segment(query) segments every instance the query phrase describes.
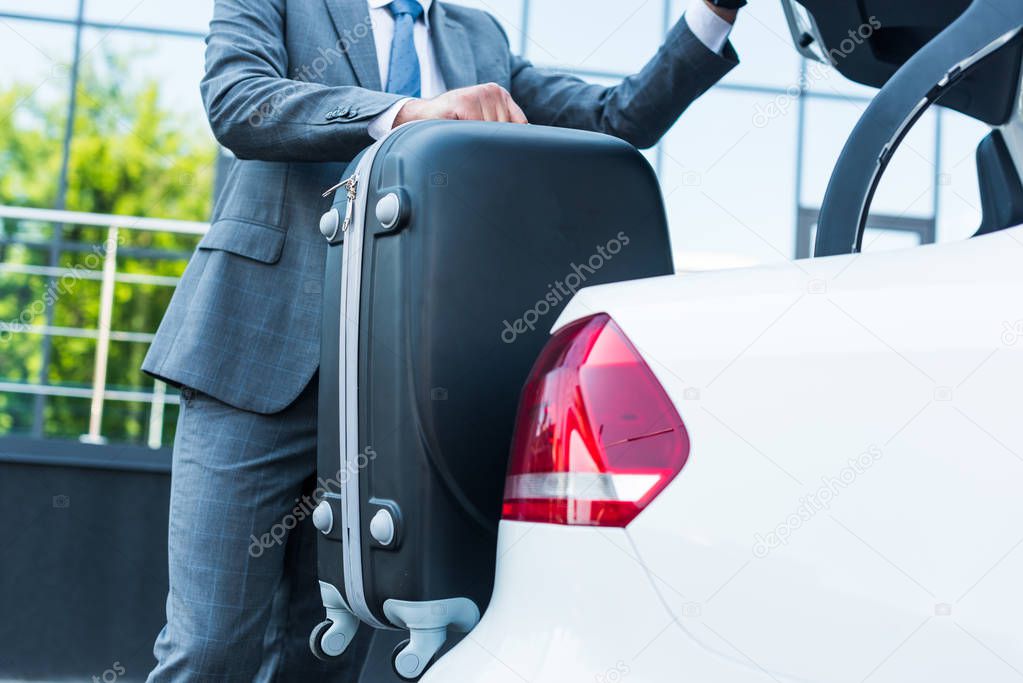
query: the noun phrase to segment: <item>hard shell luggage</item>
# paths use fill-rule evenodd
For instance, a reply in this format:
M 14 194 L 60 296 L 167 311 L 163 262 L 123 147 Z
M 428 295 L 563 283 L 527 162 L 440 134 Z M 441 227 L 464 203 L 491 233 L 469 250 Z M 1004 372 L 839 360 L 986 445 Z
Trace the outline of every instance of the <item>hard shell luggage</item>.
M 673 270 L 664 206 L 655 174 L 641 154 L 626 142 L 600 134 L 526 125 L 433 121 L 404 125 L 353 160 L 320 227 L 328 241 L 320 379 L 318 469 L 327 490 L 313 517 L 321 533 L 318 570 L 327 619 L 311 633 L 311 647 L 321 658 L 341 655 L 361 621 L 373 628 L 409 630 L 409 640 L 396 647 L 391 661 L 399 677 L 416 680 L 439 654 L 450 633 L 465 633 L 476 625 L 492 594 L 505 471 L 520 390 L 561 309 L 578 289 L 597 284 L 670 274 Z

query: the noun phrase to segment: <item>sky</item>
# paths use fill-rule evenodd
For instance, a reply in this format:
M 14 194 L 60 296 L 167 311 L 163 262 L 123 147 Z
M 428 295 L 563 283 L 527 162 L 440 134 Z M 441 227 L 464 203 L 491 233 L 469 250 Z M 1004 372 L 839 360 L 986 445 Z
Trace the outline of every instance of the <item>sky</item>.
M 833 97 L 808 100 L 802 188 L 797 190 L 797 100 L 786 93 L 798 85 L 800 65 L 777 0 L 759 0 L 743 11 L 732 37 L 743 63 L 724 80 L 727 85 L 771 86 L 782 94 L 741 92 L 726 87 L 713 90 L 686 113 L 664 140 L 661 175 L 678 266 L 693 268 L 773 262 L 795 254 L 795 204 L 818 208 L 838 154 L 873 90 L 850 83 L 833 71 L 815 69 L 808 88 Z M 472 0 L 462 3 L 488 10 L 503 23 L 516 50 L 524 46 L 526 56 L 540 66 L 622 74 L 636 71 L 654 54 L 663 36 L 665 13 L 663 0 L 535 0 L 530 4 L 527 38 L 523 40 L 523 0 Z M 874 209 L 895 216 L 929 217 L 938 203 L 939 241 L 965 239 L 981 222 L 973 153 L 988 128 L 953 112 L 943 113 L 940 181 L 935 188 L 936 117 L 932 111 L 917 125 L 897 155 L 878 194 Z M 89 29 L 84 36 L 84 52 L 105 48 L 136 53 L 133 69 L 137 75 L 160 78 L 164 102 L 205 127 L 197 85 L 203 69 L 202 40 Z M 65 75 L 53 65 L 70 60 L 72 36 L 71 28 L 0 18 L 0 85 L 16 78 L 43 83 L 35 97 L 55 97 L 66 85 Z M 212 0 L 86 0 L 86 15 L 90 20 L 204 31 L 212 12 Z M 0 0 L 0 12 L 36 13 L 56 17 L 73 17 L 78 0 Z M 911 246 L 912 238 L 889 234 L 867 236 L 867 250 Z M 669 18 L 673 23 L 681 16 L 685 1 L 671 0 Z

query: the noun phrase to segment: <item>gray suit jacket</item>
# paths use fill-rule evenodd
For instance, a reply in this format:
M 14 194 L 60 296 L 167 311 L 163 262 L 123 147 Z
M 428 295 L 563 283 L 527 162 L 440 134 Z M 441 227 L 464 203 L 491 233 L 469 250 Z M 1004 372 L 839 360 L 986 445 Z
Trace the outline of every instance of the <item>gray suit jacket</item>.
M 295 400 L 318 368 L 321 296 L 326 247 L 317 223 L 332 201 L 319 195 L 338 180 L 347 162 L 370 143 L 368 124 L 400 97 L 382 92 L 367 0 L 216 0 L 206 52 L 206 74 L 200 87 L 215 137 L 235 155 L 216 201 L 210 231 L 203 237 L 176 291 L 142 368 L 148 373 L 175 385 L 185 385 L 239 408 L 262 413 L 279 412 Z M 707 49 L 680 19 L 656 55 L 641 72 L 610 88 L 542 71 L 510 52 L 508 40 L 498 23 L 486 12 L 434 1 L 430 18 L 433 40 L 446 85 L 451 89 L 493 81 L 509 90 L 531 123 L 594 130 L 618 136 L 640 147 L 653 146 L 692 102 L 738 63 L 730 44 L 721 57 Z

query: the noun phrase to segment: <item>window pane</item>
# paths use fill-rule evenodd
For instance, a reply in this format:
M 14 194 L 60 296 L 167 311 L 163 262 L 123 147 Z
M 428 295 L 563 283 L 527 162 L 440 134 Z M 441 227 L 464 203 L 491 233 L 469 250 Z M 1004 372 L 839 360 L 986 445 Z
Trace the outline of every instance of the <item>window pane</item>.
M 650 0 L 562 0 L 555 2 L 544 0 L 533 0 L 530 12 L 530 39 L 526 56 L 537 64 L 616 73 L 630 73 L 638 70 L 653 56 L 661 42 L 663 23 L 663 4 Z
M 68 208 L 88 212 L 200 220 L 209 216 L 217 148 L 209 131 L 198 92 L 204 48 L 201 39 L 160 37 L 134 32 L 87 29 L 83 34 L 83 51 L 69 173 Z M 53 298 L 52 347 L 44 377 L 55 393 L 88 391 L 92 381 L 101 286 L 95 277 L 103 265 L 92 249 L 105 243 L 106 227 L 65 225 L 56 281 L 65 286 Z M 26 271 L 30 266 L 49 265 L 49 248 L 55 234 L 53 225 L 43 222 L 4 220 L 0 242 L 0 319 L 17 320 L 28 309 L 34 327 L 46 324 L 43 308 L 36 315 L 35 302 L 44 299 L 55 286 L 45 275 Z M 184 267 L 183 256 L 195 248 L 196 236 L 122 229 L 117 266 L 119 275 L 177 277 Z M 167 282 L 118 282 L 114 290 L 113 331 L 133 335 L 153 333 L 173 291 Z M 53 123 L 67 106 L 67 82 L 62 96 L 47 96 L 42 88 L 36 102 L 45 114 L 29 120 L 23 114 L 7 117 L 23 129 L 3 136 L 8 157 L 30 141 L 22 121 L 49 128 L 36 136 L 55 150 L 52 161 L 32 147 L 33 168 L 56 183 L 64 128 Z M 5 380 L 20 385 L 36 385 L 45 362 L 42 356 L 43 329 L 32 329 L 5 336 L 0 371 Z M 138 370 L 148 344 L 148 338 L 115 336 L 110 346 L 108 389 L 150 392 L 154 383 Z M 88 429 L 88 399 L 55 395 L 45 398 L 42 431 L 47 437 L 76 438 Z M 102 434 L 113 442 L 145 443 L 149 427 L 149 403 L 106 402 Z M 18 412 L 0 424 L 0 433 L 30 432 L 35 397 L 8 390 L 2 396 L 2 404 Z M 62 50 L 72 43 L 72 30 L 21 21 L 32 29 L 61 30 L 61 39 L 51 41 Z M 0 176 L 1 201 L 12 204 L 14 174 Z M 164 412 L 164 444 L 173 436 L 173 409 Z M 65 108 L 46 114 L 47 97 Z M 21 202 L 51 207 L 52 203 L 45 199 Z
M 104 403 L 101 434 L 110 442 L 143 445 L 147 444 L 151 406 L 148 402 L 135 402 L 111 400 Z M 48 438 L 75 440 L 88 432 L 91 402 L 86 398 L 55 396 L 48 399 L 46 407 L 44 436 Z M 177 405 L 166 405 L 164 411 L 162 445 L 169 446 L 173 440 L 177 409 Z M 30 412 L 31 405 L 29 400 L 28 407 Z
M 54 234 L 53 226 L 47 222 L 41 222 L 0 218 L 0 268 L 0 272 L 25 272 L 21 267 L 28 266 L 44 266 L 49 263 L 51 247 Z
M 217 148 L 208 125 L 197 86 L 203 74 L 203 42 L 198 39 L 151 36 L 117 31 L 86 30 L 83 40 L 85 47 L 71 162 L 72 166 L 69 206 L 82 211 L 191 220 L 207 220 L 210 210 Z
M 810 97 L 806 104 L 806 115 L 804 161 L 804 175 L 801 200 L 802 205 L 809 208 L 819 208 L 822 204 L 825 193 L 836 163 L 849 135 L 862 114 L 864 108 L 859 103 L 842 100 L 823 100 Z
M 74 31 L 67 27 L 26 21 L 0 20 L 0 63 L 19 67 L 0 69 L 0 160 L 3 172 L 0 176 L 0 204 L 6 204 L 51 207 L 56 199 L 68 102 L 69 86 L 68 70 Z
M 956 241 L 966 239 L 973 235 L 981 224 L 982 217 L 976 161 L 976 150 L 982 139 L 991 133 L 991 128 L 980 122 L 953 111 L 942 110 L 942 142 L 943 146 L 941 174 L 939 178 L 939 194 L 940 204 L 938 230 L 938 241 Z
M 5 12 L 26 15 L 40 15 L 51 17 L 73 19 L 77 16 L 78 0 L 35 0 L 29 4 L 22 0 L 0 0 L 0 12 Z
M 861 101 L 863 106 L 878 93 L 877 89 L 862 85 L 848 79 L 830 65 L 808 60 L 805 81 L 806 90 L 827 95 L 835 95 Z
M 10 67 L 0 70 L 0 188 L 0 204 L 50 209 L 57 201 L 70 87 L 69 70 L 74 33 L 70 27 L 46 23 L 0 19 L 0 63 Z M 31 329 L 46 324 L 47 280 L 40 268 L 49 265 L 54 234 L 53 226 L 48 223 L 0 218 L 0 381 L 20 386 L 36 383 L 43 363 L 43 337 Z M 0 433 L 26 433 L 32 430 L 35 396 L 7 391 L 0 395 Z M 35 4 L 32 8 L 58 15 L 60 2 Z M 25 10 L 23 2 L 16 10 Z
M 760 125 L 752 125 L 755 112 L 764 110 L 774 99 L 770 96 L 717 91 L 707 95 L 688 111 L 666 139 L 662 185 L 667 201 L 677 268 L 684 270 L 734 266 L 788 259 L 794 254 L 795 212 L 795 107 Z
M 176 0 L 172 3 L 151 1 L 143 2 L 136 0 L 87 0 L 85 14 L 86 20 L 123 25 L 132 25 L 202 32 L 206 32 L 213 12 L 213 0 Z
M 519 54 L 522 43 L 523 25 L 523 10 L 524 0 L 461 0 L 458 4 L 483 10 L 495 17 L 507 33 L 511 49 L 514 54 Z M 532 0 L 534 6 L 541 0 Z
M 882 180 L 871 209 L 872 213 L 909 217 L 929 217 L 933 215 L 934 198 L 935 126 L 933 112 L 927 112 L 911 131 L 897 152 Z M 847 139 L 863 112 L 865 105 L 849 100 L 822 100 L 811 97 L 807 106 L 806 169 L 802 200 L 805 207 L 820 208 L 831 175 Z
M 63 248 L 54 280 L 32 270 L 27 258 L 12 258 L 17 250 L 36 251 L 16 242 L 8 245 L 0 273 L 0 319 L 6 323 L 0 333 L 0 380 L 24 386 L 37 384 L 42 363 L 41 346 L 46 322 L 44 301 L 52 303 L 54 314 L 46 382 L 60 391 L 89 389 L 92 383 L 101 292 L 102 251 L 92 248 L 102 246 L 106 229 L 87 226 L 65 225 Z M 152 239 L 175 239 L 175 235 L 123 230 L 119 249 L 112 324 L 114 335 L 109 348 L 108 389 L 150 392 L 153 382 L 139 371 L 146 349 L 171 295 L 173 280 L 185 268 L 181 253 L 152 247 Z M 69 397 L 49 397 L 45 399 L 44 433 L 53 437 L 76 437 L 86 430 L 88 399 Z M 128 412 L 125 404 L 110 403 L 110 412 L 105 413 L 103 435 L 113 441 L 137 441 L 149 425 L 138 413 L 149 404 L 140 403 Z M 30 405 L 12 393 L 1 402 L 18 411 L 0 433 L 26 431 L 31 425 Z M 40 223 L 19 222 L 20 230 L 11 232 L 15 240 L 49 235 Z M 178 252 L 189 250 L 195 246 L 196 236 L 181 237 Z M 45 261 L 49 252 L 36 255 L 35 260 Z M 159 259 L 148 257 L 151 253 L 166 254 Z M 131 238 L 132 232 L 145 239 Z M 152 274 L 160 277 L 146 281 Z
M 29 330 L 33 327 L 45 324 L 44 305 L 41 294 L 46 286 L 46 278 L 39 276 L 7 271 L 0 273 L 0 338 L 0 381 L 22 383 L 35 382 L 41 361 L 41 338 Z
M 0 435 L 25 435 L 31 433 L 32 428 L 35 397 L 27 394 L 0 392 Z
M 897 151 L 880 184 L 870 211 L 894 216 L 917 217 L 933 217 L 935 204 L 936 153 L 936 137 L 935 115 L 932 109 L 915 125 Z

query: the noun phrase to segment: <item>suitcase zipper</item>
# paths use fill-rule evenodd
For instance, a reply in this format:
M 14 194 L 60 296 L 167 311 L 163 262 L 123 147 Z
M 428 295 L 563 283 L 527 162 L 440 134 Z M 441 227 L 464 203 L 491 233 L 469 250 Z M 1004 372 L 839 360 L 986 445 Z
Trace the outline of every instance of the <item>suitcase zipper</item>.
M 359 177 L 357 172 L 351 176 L 325 191 L 322 196 L 326 198 L 332 193 L 341 188 L 345 188 L 347 193 L 347 199 L 346 212 L 340 230 L 344 234 L 350 226 L 354 211 L 354 204 L 357 197 L 357 192 Z
M 374 161 L 382 145 L 383 139 L 371 146 L 350 177 L 340 183 L 328 193 L 344 187 L 347 192 L 346 216 L 340 230 L 351 230 L 344 241 L 343 250 L 341 319 L 344 332 L 340 335 L 341 371 L 342 379 L 339 400 L 339 440 L 342 445 L 340 465 L 345 476 L 342 510 L 344 594 L 350 608 L 365 623 L 379 629 L 392 627 L 378 619 L 369 607 L 365 592 L 365 580 L 362 569 L 360 502 L 360 482 L 358 412 L 359 389 L 357 384 L 360 314 L 359 307 L 362 271 L 363 242 L 369 192 L 358 194 L 358 185 L 364 175 L 369 181 Z

